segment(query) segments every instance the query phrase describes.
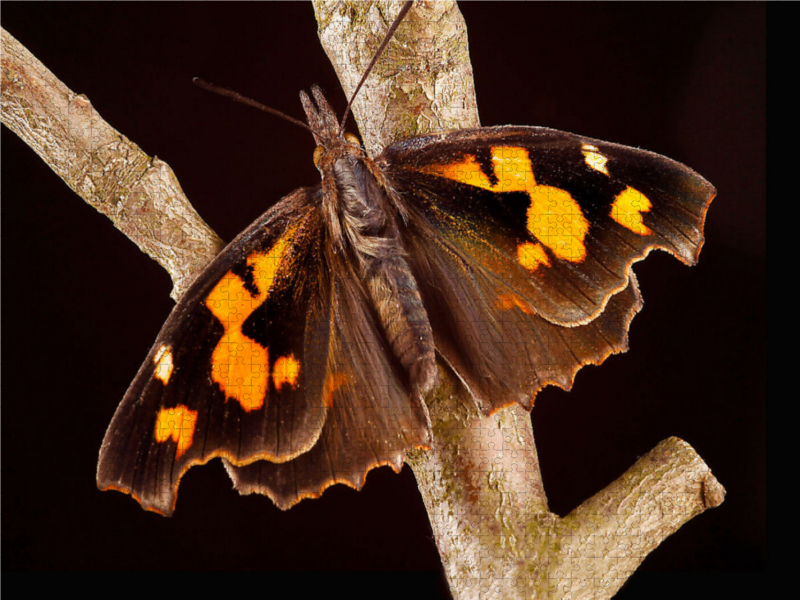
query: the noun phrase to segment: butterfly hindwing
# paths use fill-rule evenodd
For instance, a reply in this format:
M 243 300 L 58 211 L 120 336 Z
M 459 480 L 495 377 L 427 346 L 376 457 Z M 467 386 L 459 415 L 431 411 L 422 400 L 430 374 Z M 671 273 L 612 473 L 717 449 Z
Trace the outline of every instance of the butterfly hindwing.
M 102 446 L 98 468 L 98 485 L 103 489 L 116 489 L 133 494 L 145 508 L 169 515 L 172 511 L 180 478 L 187 469 L 219 455 L 239 465 L 259 459 L 287 461 L 311 448 L 319 437 L 328 409 L 324 384 L 329 360 L 331 320 L 330 279 L 324 266 L 321 214 L 313 200 L 313 190 L 301 189 L 284 199 L 232 242 L 208 267 L 176 306 L 114 416 Z
M 242 494 L 259 493 L 269 496 L 280 508 L 287 509 L 304 498 L 317 497 L 331 484 L 342 483 L 360 490 L 369 469 L 386 464 L 399 473 L 407 450 L 430 445 L 430 425 L 426 407 L 421 399 L 410 393 L 408 383 L 373 315 L 367 293 L 351 265 L 340 256 L 329 254 L 328 261 L 336 277 L 332 297 L 331 349 L 326 382 L 328 412 L 326 421 L 318 441 L 311 450 L 286 463 L 261 461 L 242 467 L 226 465 L 237 490 Z
M 515 401 L 530 411 L 536 393 L 547 384 L 569 389 L 579 368 L 587 364 L 599 364 L 610 355 L 626 351 L 628 325 L 642 305 L 635 277 L 631 272 L 629 284 L 622 292 L 613 295 L 602 312 L 589 323 L 569 328 L 554 324 L 541 317 L 506 283 L 487 271 L 470 256 L 462 252 L 414 217 L 412 213 L 408 240 L 412 264 L 420 279 L 420 292 L 431 319 L 437 352 L 465 386 L 481 410 L 487 415 Z
M 701 248 L 704 216 L 715 191 L 703 178 L 681 164 L 648 152 L 543 128 L 523 127 L 498 127 L 460 131 L 412 139 L 390 146 L 377 161 L 386 172 L 408 213 L 405 241 L 425 306 L 431 318 L 437 351 L 461 379 L 485 414 L 515 401 L 530 409 L 536 392 L 549 383 L 568 389 L 579 367 L 596 363 L 627 348 L 627 326 L 642 304 L 630 265 L 654 248 L 662 248 L 691 264 Z
M 300 190 L 277 205 L 227 247 L 202 275 L 174 310 L 112 420 L 101 451 L 98 472 L 99 487 L 130 492 L 145 508 L 168 515 L 172 512 L 181 475 L 192 466 L 220 456 L 241 493 L 258 492 L 270 496 L 280 508 L 288 508 L 304 497 L 317 496 L 332 483 L 344 483 L 360 489 L 370 468 L 388 464 L 399 472 L 407 449 L 428 446 L 430 427 L 426 408 L 419 398 L 409 396 L 409 384 L 393 356 L 375 319 L 365 288 L 346 258 L 325 247 L 326 237 L 314 191 Z
M 611 296 L 627 287 L 631 264 L 655 248 L 665 249 L 686 263 L 693 264 L 703 242 L 702 229 L 705 213 L 716 190 L 704 179 L 682 164 L 649 152 L 545 128 L 505 126 L 458 131 L 406 140 L 387 148 L 377 161 L 408 203 L 412 205 L 437 232 L 495 276 L 508 284 L 542 317 L 556 324 L 571 326 L 589 322 L 601 312 Z

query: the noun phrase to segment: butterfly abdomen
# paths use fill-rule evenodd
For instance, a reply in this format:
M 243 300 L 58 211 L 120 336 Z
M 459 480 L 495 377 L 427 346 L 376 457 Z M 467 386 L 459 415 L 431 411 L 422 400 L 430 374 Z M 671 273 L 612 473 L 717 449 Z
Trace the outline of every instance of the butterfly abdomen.
M 433 387 L 436 381 L 435 349 L 430 321 L 422 301 L 416 280 L 406 259 L 406 252 L 399 233 L 392 205 L 383 190 L 363 162 L 346 156 L 336 162 L 334 169 L 343 242 L 358 264 L 358 269 L 390 348 L 409 378 L 410 387 L 414 393 L 423 396 Z
M 421 396 L 425 395 L 436 383 L 436 372 L 433 336 L 430 321 L 422 302 L 417 283 L 405 259 L 399 255 L 382 260 L 380 266 L 371 270 L 365 281 L 375 308 L 394 354 L 409 375 L 412 389 Z

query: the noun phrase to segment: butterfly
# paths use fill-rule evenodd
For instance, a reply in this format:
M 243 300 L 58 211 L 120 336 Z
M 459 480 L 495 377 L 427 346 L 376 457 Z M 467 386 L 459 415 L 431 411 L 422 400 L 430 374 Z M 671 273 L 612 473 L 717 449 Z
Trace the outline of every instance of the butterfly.
M 335 482 L 360 488 L 369 469 L 388 464 L 398 471 L 408 450 L 431 445 L 431 426 L 424 401 L 445 371 L 462 384 L 484 415 L 515 402 L 530 410 L 535 394 L 546 385 L 568 387 L 580 366 L 598 362 L 623 347 L 628 325 L 641 303 L 631 265 L 656 247 L 692 264 L 703 243 L 703 222 L 715 188 L 686 166 L 649 152 L 541 127 L 490 127 L 417 137 L 396 143 L 373 160 L 339 121 L 319 88 L 300 97 L 318 146 L 313 157 L 323 182 L 290 193 L 231 242 L 204 271 L 174 309 L 117 410 L 103 442 L 98 467 L 98 486 L 131 493 L 146 509 L 169 515 L 174 509 L 180 479 L 189 468 L 221 456 L 239 491 L 266 493 L 281 509 L 318 494 Z

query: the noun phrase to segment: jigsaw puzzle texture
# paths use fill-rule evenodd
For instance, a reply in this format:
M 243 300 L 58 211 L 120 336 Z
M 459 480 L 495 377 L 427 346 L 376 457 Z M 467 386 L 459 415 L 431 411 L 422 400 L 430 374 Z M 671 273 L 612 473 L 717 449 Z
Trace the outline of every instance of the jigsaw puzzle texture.
M 167 516 L 174 511 L 180 480 L 190 468 L 221 457 L 238 492 L 265 494 L 283 510 L 341 483 L 360 490 L 370 469 L 386 465 L 399 472 L 410 454 L 436 446 L 437 405 L 453 399 L 483 425 L 513 406 L 531 411 L 538 391 L 549 385 L 569 390 L 579 369 L 626 350 L 628 326 L 643 304 L 631 266 L 657 247 L 692 265 L 703 243 L 703 223 L 715 189 L 687 166 L 644 150 L 539 127 L 488 127 L 402 139 L 371 160 L 357 137 L 342 132 L 339 119 L 318 87 L 302 97 L 308 123 L 318 145 L 314 157 L 322 183 L 289 193 L 223 250 L 182 297 L 162 329 L 109 426 L 100 455 L 98 483 L 102 489 L 127 492 L 145 508 Z M 487 531 L 477 535 L 496 560 L 540 552 L 540 570 L 572 571 L 576 584 L 591 578 L 592 559 L 599 564 L 624 540 L 629 553 L 643 558 L 652 548 L 636 504 L 648 502 L 622 488 L 608 495 L 619 510 L 597 529 L 615 534 L 573 533 L 563 523 L 544 534 L 518 534 L 512 552 Z M 538 473 L 538 461 L 523 449 L 532 442 L 488 427 L 470 442 L 467 430 L 455 434 L 465 442 L 457 463 L 475 474 L 473 519 L 490 519 L 499 508 L 479 491 L 488 472 L 509 471 L 502 485 L 521 504 L 530 502 L 547 512 L 543 489 L 527 490 L 521 482 Z M 705 488 L 709 507 L 722 499 L 700 462 L 691 486 Z M 531 586 L 520 574 L 508 572 L 502 578 L 520 577 L 521 590 Z M 677 503 L 675 524 L 687 519 Z M 669 521 L 670 506 L 662 505 L 660 514 Z M 446 519 L 445 511 L 432 510 L 435 519 Z M 686 450 L 674 443 L 669 452 Z

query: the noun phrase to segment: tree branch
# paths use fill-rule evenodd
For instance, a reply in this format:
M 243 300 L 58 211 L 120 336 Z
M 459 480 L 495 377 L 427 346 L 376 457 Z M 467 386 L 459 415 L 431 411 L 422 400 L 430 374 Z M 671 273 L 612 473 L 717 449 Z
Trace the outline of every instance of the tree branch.
M 454 1 L 417 3 L 401 25 L 354 102 L 353 113 L 360 126 L 363 141 L 369 154 L 375 157 L 385 147 L 400 139 L 432 132 L 480 126 L 466 39 L 466 25 Z M 315 1 L 313 5 L 318 21 L 318 33 L 324 48 L 336 71 L 347 97 L 351 96 L 366 68 L 403 2 L 337 2 Z
M 225 245 L 196 212 L 184 194 L 171 168 L 156 157 L 150 157 L 136 145 L 105 122 L 84 95 L 76 95 L 10 34 L 2 29 L 2 122 L 13 131 L 41 157 L 48 166 L 91 206 L 111 219 L 114 225 L 146 253 L 168 271 L 173 281 L 172 297 L 177 300 L 201 271 Z

